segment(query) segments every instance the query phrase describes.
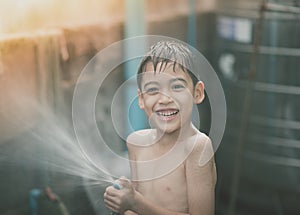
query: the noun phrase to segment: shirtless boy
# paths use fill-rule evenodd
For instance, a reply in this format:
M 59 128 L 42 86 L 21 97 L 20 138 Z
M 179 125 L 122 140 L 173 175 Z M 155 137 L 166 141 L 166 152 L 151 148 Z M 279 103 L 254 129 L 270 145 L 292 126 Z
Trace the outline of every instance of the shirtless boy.
M 204 96 L 204 84 L 195 77 L 190 70 L 194 69 L 192 54 L 186 46 L 178 42 L 170 41 L 161 41 L 152 47 L 149 53 L 143 58 L 138 71 L 138 96 L 140 108 L 144 110 L 153 128 L 134 132 L 126 139 L 131 167 L 131 181 L 123 177 L 117 180 L 123 189 L 117 190 L 111 186 L 106 188 L 104 195 L 104 201 L 108 209 L 117 213 L 128 215 L 132 214 L 147 215 L 214 215 L 214 192 L 216 180 L 216 174 L 212 144 L 209 137 L 197 130 L 191 121 L 193 105 L 202 103 Z

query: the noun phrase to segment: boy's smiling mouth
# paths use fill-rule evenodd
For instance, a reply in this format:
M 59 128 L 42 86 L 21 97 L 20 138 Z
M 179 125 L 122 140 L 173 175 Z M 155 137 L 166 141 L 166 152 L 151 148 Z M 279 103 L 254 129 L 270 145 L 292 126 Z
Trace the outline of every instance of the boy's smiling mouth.
M 161 109 L 154 112 L 158 115 L 159 119 L 163 120 L 164 121 L 169 121 L 175 118 L 176 116 L 179 112 L 179 110 L 177 109 Z

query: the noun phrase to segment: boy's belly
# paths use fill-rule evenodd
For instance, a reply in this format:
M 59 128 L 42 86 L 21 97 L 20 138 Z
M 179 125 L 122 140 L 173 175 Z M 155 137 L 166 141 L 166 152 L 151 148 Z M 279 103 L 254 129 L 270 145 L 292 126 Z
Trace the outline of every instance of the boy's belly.
M 141 182 L 138 183 L 138 191 L 145 197 L 154 203 L 168 209 L 180 212 L 187 212 L 188 210 L 187 192 L 184 165 L 181 165 L 171 173 L 160 178 L 149 181 Z

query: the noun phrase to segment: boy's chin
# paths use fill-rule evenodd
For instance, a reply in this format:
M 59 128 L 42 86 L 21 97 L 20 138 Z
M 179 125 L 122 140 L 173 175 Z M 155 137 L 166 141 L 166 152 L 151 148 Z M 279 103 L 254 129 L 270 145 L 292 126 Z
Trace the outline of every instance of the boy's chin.
M 160 132 L 160 133 L 167 134 L 171 134 L 179 130 L 180 129 L 174 126 L 167 125 L 165 126 L 160 126 L 156 127 L 156 130 Z
M 156 130 L 159 133 L 163 135 L 164 134 L 170 134 L 175 132 L 181 129 L 180 128 L 179 122 L 175 121 L 168 122 L 166 121 L 161 120 L 156 118 L 150 121 L 151 125 L 150 123 L 151 128 Z

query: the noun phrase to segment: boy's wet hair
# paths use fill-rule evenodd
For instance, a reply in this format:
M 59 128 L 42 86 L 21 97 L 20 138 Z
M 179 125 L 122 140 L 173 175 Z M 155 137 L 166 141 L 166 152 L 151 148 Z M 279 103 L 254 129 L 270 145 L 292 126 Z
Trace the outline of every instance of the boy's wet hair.
M 194 86 L 199 80 L 192 71 L 195 71 L 194 60 L 192 53 L 187 46 L 179 42 L 173 41 L 161 41 L 151 47 L 149 52 L 144 56 L 140 64 L 138 69 L 137 78 L 138 88 L 141 89 L 142 75 L 145 71 L 146 66 L 148 63 L 152 63 L 154 67 L 154 72 L 163 72 L 165 69 L 168 63 L 173 63 L 173 69 L 174 73 L 177 65 L 183 71 L 187 72 L 191 78 Z M 161 63 L 159 67 L 158 66 L 159 63 Z

